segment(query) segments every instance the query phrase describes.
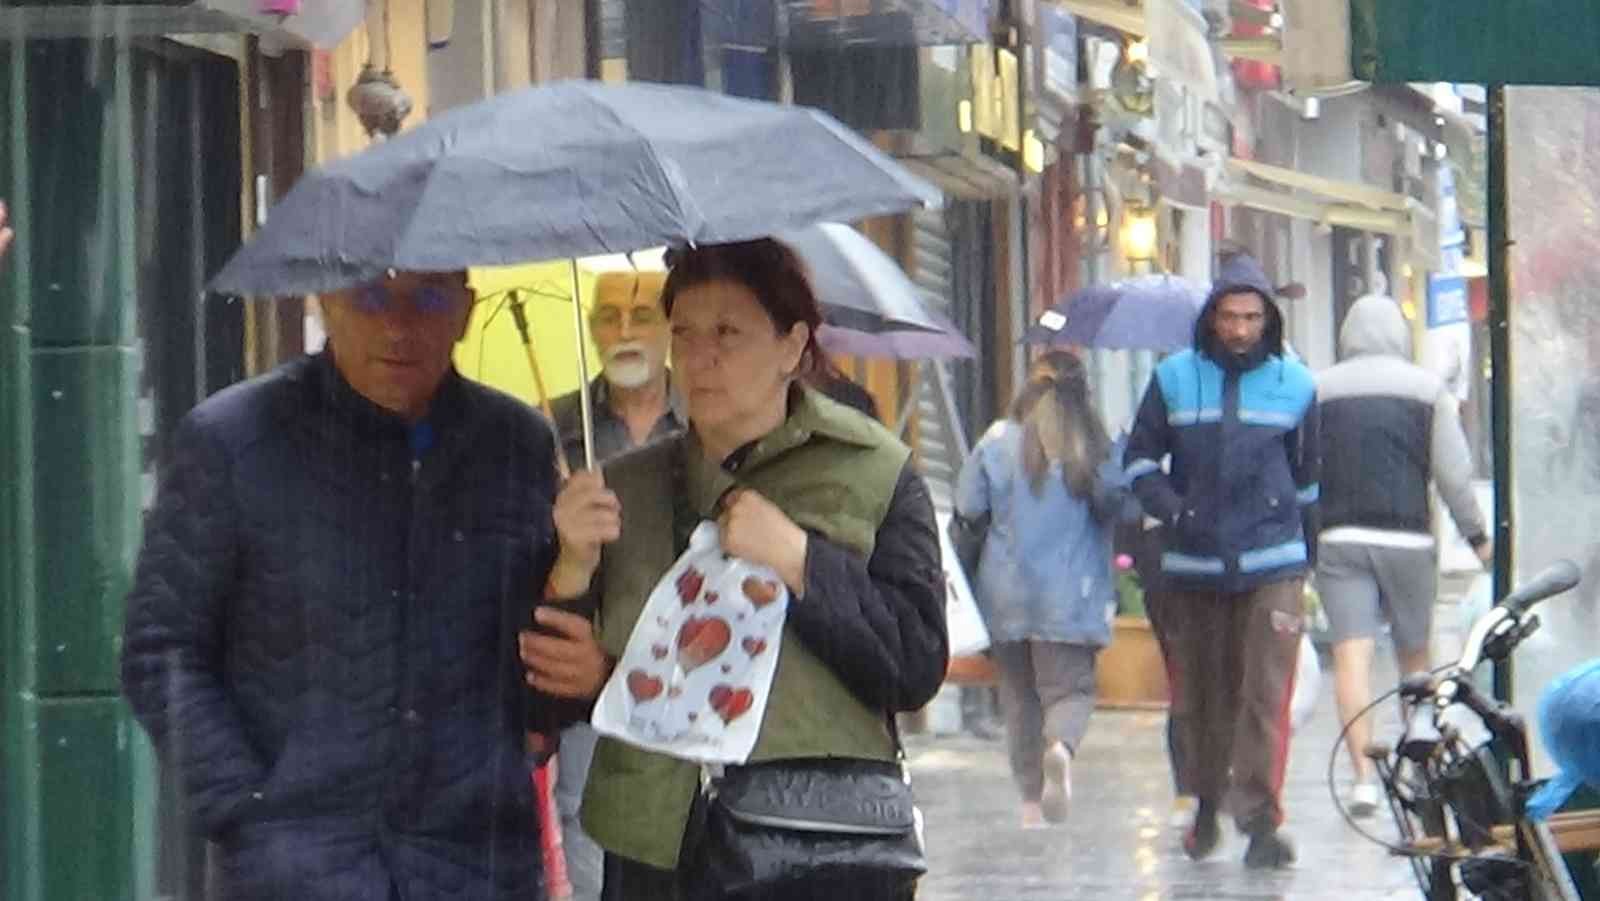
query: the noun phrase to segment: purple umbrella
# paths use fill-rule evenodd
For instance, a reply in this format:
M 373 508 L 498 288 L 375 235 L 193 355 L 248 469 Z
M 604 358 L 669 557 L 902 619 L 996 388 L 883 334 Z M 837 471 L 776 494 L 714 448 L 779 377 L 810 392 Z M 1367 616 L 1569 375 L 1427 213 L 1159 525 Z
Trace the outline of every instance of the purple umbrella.
M 1206 284 L 1165 274 L 1140 276 L 1108 284 L 1090 286 L 1058 302 L 1025 332 L 1022 343 L 1036 345 L 1069 345 L 1113 349 L 1143 349 L 1169 351 L 1191 345 L 1196 318 L 1210 290 Z

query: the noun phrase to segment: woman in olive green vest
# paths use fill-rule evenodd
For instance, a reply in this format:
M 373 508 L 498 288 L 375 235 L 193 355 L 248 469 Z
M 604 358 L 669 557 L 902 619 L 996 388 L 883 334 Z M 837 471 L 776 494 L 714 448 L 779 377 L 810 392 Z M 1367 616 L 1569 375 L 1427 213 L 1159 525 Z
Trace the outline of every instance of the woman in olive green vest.
M 684 250 L 674 261 L 662 297 L 671 322 L 673 367 L 688 406 L 689 432 L 617 459 L 603 472 L 575 473 L 557 499 L 554 516 L 561 547 L 547 587 L 547 599 L 574 599 L 536 613 L 544 634 L 524 633 L 521 646 L 531 685 L 556 697 L 594 698 L 620 656 L 649 592 L 686 546 L 689 533 L 701 519 L 716 519 L 727 552 L 772 567 L 787 582 L 792 598 L 770 697 L 750 765 L 800 758 L 837 757 L 892 761 L 897 749 L 889 725 L 893 713 L 921 708 L 938 691 L 947 663 L 943 578 L 931 501 L 906 447 L 875 422 L 800 384 L 802 377 L 828 365 L 814 340 L 821 313 L 800 263 L 782 243 L 764 239 Z M 597 747 L 581 812 L 586 831 L 607 851 L 604 899 L 702 900 L 688 852 L 695 840 L 699 766 L 606 738 Z M 875 885 L 809 885 L 772 898 L 880 899 L 911 895 Z

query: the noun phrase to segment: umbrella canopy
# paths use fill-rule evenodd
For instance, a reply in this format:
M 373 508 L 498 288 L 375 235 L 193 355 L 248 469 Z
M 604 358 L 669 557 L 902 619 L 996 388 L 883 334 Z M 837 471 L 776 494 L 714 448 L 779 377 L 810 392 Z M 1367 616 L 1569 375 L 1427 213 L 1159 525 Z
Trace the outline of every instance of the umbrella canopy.
M 825 223 L 780 234 L 778 239 L 790 246 L 805 265 L 827 323 L 819 332 L 818 340 L 828 352 L 868 357 L 883 357 L 908 360 L 976 356 L 975 347 L 947 320 L 925 307 L 918 289 L 897 263 L 861 232 L 839 223 Z
M 945 329 L 923 304 L 919 290 L 897 263 L 861 232 L 839 223 L 825 223 L 779 234 L 777 238 L 792 249 L 805 265 L 814 291 L 826 310 L 827 321 L 839 327 L 865 332 L 904 331 L 940 332 Z
M 924 360 L 962 358 L 976 358 L 976 347 L 952 325 L 941 331 L 893 331 L 867 332 L 825 324 L 819 329 L 818 340 L 823 349 L 833 354 L 905 360 Z
M 667 244 L 705 244 L 749 239 L 829 220 L 852 220 L 939 204 L 941 193 L 829 116 L 816 110 L 727 97 L 696 88 L 637 83 L 561 82 L 504 94 L 443 114 L 393 138 L 303 177 L 209 286 L 213 292 L 252 296 L 282 296 L 335 290 L 375 278 L 389 269 L 435 271 L 632 251 Z
M 1114 349 L 1173 350 L 1191 345 L 1196 318 L 1210 290 L 1206 284 L 1170 275 L 1151 275 L 1088 287 L 1058 302 L 1024 333 L 1023 343 L 1038 345 L 1070 345 Z

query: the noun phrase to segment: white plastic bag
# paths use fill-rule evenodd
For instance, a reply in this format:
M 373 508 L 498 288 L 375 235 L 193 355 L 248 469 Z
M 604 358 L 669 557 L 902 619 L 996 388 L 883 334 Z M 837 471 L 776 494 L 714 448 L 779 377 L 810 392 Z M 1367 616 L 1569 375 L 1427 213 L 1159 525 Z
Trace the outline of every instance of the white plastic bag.
M 591 722 L 596 731 L 645 749 L 700 763 L 745 763 L 757 740 L 776 667 L 790 594 L 772 569 L 723 554 L 716 523 L 703 522 L 691 536 L 688 548 L 653 589 L 613 673 L 600 694 Z
M 1290 711 L 1292 730 L 1297 731 L 1308 722 L 1315 711 L 1321 689 L 1322 677 L 1320 662 L 1309 631 L 1302 631 L 1299 648 L 1293 694 Z
M 946 596 L 946 619 L 950 656 L 957 657 L 979 654 L 990 646 L 990 638 L 966 574 L 960 564 L 949 536 L 950 512 L 938 512 L 935 517 L 941 548 L 942 564 Z

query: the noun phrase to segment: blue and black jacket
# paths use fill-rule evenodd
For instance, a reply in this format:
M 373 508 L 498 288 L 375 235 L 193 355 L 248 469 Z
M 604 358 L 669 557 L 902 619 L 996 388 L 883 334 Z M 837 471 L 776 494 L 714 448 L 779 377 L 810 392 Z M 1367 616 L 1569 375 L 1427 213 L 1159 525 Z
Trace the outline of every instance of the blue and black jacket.
M 1239 592 L 1304 573 L 1312 563 L 1306 535 L 1315 536 L 1319 470 L 1315 380 L 1307 368 L 1284 354 L 1282 317 L 1274 303 L 1256 285 L 1219 285 L 1204 306 L 1196 326 L 1195 348 L 1171 355 L 1159 365 L 1139 409 L 1124 458 L 1127 475 L 1147 514 L 1168 526 L 1161 571 L 1180 586 Z M 1213 311 L 1222 295 L 1248 289 L 1263 296 L 1267 317 L 1261 343 L 1254 353 L 1238 358 L 1217 343 L 1212 326 Z M 1161 465 L 1170 456 L 1170 468 Z

